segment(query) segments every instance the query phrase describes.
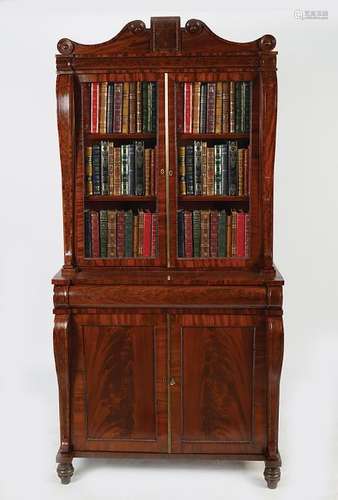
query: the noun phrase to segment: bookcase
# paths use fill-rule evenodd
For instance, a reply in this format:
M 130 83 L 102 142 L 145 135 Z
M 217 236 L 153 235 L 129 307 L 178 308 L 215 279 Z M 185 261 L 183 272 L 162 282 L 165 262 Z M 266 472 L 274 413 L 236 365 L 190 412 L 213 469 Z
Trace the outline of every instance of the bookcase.
M 60 425 L 60 447 L 57 454 L 57 471 L 63 485 L 69 483 L 73 474 L 73 457 L 206 458 L 265 461 L 264 476 L 270 489 L 279 482 L 281 461 L 278 447 L 279 385 L 283 353 L 282 296 L 283 279 L 273 263 L 273 181 L 277 101 L 275 37 L 267 34 L 251 42 L 230 42 L 216 35 L 201 20 L 191 19 L 182 28 L 179 17 L 152 17 L 149 29 L 141 20 L 130 21 L 112 40 L 90 46 L 63 39 L 58 42 L 57 69 L 57 108 L 63 195 L 64 265 L 54 277 L 54 349 L 59 391 Z

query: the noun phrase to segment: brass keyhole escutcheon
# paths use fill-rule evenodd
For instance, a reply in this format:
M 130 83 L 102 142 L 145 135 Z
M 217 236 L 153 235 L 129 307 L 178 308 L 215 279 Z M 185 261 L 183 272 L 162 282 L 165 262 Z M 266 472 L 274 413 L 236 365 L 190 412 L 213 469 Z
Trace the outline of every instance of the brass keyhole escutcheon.
M 169 381 L 170 386 L 174 386 L 176 383 L 175 379 L 172 377 L 171 376 L 170 383 Z

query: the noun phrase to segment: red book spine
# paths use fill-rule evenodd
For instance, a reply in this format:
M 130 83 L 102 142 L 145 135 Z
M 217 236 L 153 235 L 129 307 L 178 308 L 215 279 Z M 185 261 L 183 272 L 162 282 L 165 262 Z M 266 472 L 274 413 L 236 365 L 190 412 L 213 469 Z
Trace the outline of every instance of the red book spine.
M 99 231 L 99 216 L 98 212 L 94 211 L 91 211 L 91 228 L 92 250 L 92 257 L 100 257 L 100 250 Z
M 156 214 L 152 214 L 152 223 L 151 228 L 152 226 L 151 243 L 151 255 L 152 257 L 156 257 L 157 255 L 157 242 L 158 222 L 158 215 Z
M 185 211 L 184 214 L 184 235 L 185 253 L 185 257 L 192 258 L 193 256 L 193 239 L 192 218 L 192 212 L 190 211 Z
M 240 257 L 245 257 L 245 214 L 243 213 L 238 213 L 237 216 L 237 230 L 236 234 L 237 240 L 237 256 Z
M 151 255 L 151 250 L 152 230 L 151 226 L 152 218 L 152 214 L 149 212 L 145 212 L 144 215 L 144 228 L 143 237 L 144 235 L 143 244 L 143 256 L 146 257 L 150 257 Z
M 99 131 L 99 83 L 95 82 L 91 83 L 91 125 L 90 129 L 92 133 L 98 133 Z
M 177 115 L 177 128 L 178 132 L 182 132 L 183 130 L 183 122 L 184 121 L 183 114 L 183 104 L 184 100 L 183 95 L 184 89 L 184 85 L 181 81 L 177 83 L 176 91 L 176 95 Z
M 187 81 L 184 85 L 184 132 L 189 133 L 193 132 L 192 131 L 192 83 L 188 82 Z
M 245 257 L 250 257 L 250 245 L 251 241 L 250 236 L 250 216 L 249 214 L 245 214 Z
M 218 255 L 218 224 L 219 216 L 217 211 L 212 211 L 210 215 L 210 257 L 217 257 Z
M 124 257 L 125 249 L 125 215 L 124 211 L 119 211 L 117 214 L 117 256 L 120 257 Z

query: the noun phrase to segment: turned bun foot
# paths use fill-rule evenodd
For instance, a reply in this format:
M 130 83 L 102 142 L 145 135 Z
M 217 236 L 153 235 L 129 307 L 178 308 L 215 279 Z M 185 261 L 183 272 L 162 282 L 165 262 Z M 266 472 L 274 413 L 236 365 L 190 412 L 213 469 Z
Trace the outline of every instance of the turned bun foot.
M 57 467 L 57 473 L 60 479 L 62 484 L 69 484 L 71 480 L 74 470 L 72 463 L 59 463 Z
M 272 489 L 276 488 L 281 476 L 280 467 L 279 465 L 268 463 L 266 463 L 264 473 L 264 477 L 267 483 L 268 488 Z

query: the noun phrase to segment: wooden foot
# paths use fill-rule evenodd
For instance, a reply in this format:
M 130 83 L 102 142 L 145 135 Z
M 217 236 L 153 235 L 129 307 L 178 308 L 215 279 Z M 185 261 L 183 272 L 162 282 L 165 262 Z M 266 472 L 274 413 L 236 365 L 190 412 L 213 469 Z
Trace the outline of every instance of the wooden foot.
M 269 462 L 265 462 L 265 464 L 264 477 L 267 483 L 268 488 L 272 489 L 276 488 L 281 476 L 280 467 L 278 464 Z
M 60 479 L 62 484 L 69 484 L 71 480 L 74 470 L 72 463 L 59 463 L 57 467 L 57 473 Z

